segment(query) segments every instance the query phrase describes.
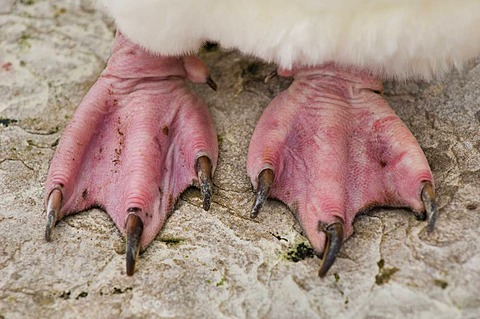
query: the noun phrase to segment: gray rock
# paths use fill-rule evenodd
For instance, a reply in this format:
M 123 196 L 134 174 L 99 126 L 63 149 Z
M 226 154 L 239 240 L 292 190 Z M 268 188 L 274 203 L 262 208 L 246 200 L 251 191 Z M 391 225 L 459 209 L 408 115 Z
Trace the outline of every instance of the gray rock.
M 256 220 L 250 220 L 248 208 L 253 203 L 253 191 L 246 175 L 245 162 L 249 140 L 257 121 L 268 102 L 290 82 L 277 78 L 264 85 L 263 78 L 276 67 L 231 52 L 205 51 L 201 53 L 220 89 L 215 93 L 205 86 L 192 86 L 207 102 L 213 115 L 220 141 L 220 157 L 214 181 L 215 185 L 212 209 L 208 212 L 202 211 L 198 191 L 192 189 L 183 194 L 165 228 L 140 257 L 136 274 L 130 278 L 124 275 L 123 238 L 107 215 L 97 209 L 66 218 L 58 224 L 52 243 L 44 242 L 43 182 L 58 139 L 75 108 L 104 67 L 114 35 L 113 23 L 95 12 L 90 1 L 8 1 L 0 3 L 0 247 L 0 318 L 356 318 L 477 318 L 480 310 L 480 61 L 474 61 L 463 69 L 433 83 L 386 83 L 385 97 L 418 139 L 431 164 L 436 181 L 440 212 L 435 233 L 426 234 L 426 223 L 417 221 L 410 212 L 398 209 L 376 210 L 355 220 L 356 233 L 347 241 L 329 275 L 321 281 L 317 275 L 320 259 L 311 257 L 294 263 L 288 255 L 304 242 L 308 245 L 291 213 L 280 203 L 270 200 Z

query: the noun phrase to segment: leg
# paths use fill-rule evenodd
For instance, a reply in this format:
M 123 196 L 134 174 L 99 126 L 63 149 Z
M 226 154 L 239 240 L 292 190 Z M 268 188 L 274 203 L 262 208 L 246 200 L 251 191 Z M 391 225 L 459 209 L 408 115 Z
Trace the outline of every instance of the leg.
M 353 233 L 352 223 L 356 214 L 376 206 L 409 207 L 421 218 L 428 211 L 429 229 L 433 228 L 435 217 L 433 178 L 425 157 L 414 137 L 378 93 L 382 88 L 381 82 L 367 73 L 327 65 L 322 67 L 302 69 L 294 71 L 295 80 L 289 88 L 274 99 L 265 111 L 257 125 L 250 144 L 247 166 L 248 173 L 257 192 L 257 199 L 252 211 L 252 217 L 256 216 L 268 196 L 277 198 L 286 203 L 295 214 L 317 254 L 324 255 L 320 276 L 324 276 L 332 264 L 343 241 Z
M 204 208 L 209 209 L 212 183 L 211 178 L 217 161 L 218 149 L 216 135 L 209 112 L 204 104 L 186 88 L 185 82 L 187 78 L 197 82 L 211 83 L 205 67 L 198 59 L 191 57 L 162 57 L 151 55 L 119 34 L 117 38 L 107 67 L 79 106 L 64 133 L 51 163 L 46 183 L 45 196 L 47 216 L 46 240 L 50 241 L 55 223 L 67 215 L 97 206 L 106 210 L 122 233 L 127 236 L 127 275 L 133 275 L 136 257 L 141 247 L 145 247 L 155 238 L 171 212 L 178 196 L 189 186 L 193 184 L 201 188 L 204 199 Z

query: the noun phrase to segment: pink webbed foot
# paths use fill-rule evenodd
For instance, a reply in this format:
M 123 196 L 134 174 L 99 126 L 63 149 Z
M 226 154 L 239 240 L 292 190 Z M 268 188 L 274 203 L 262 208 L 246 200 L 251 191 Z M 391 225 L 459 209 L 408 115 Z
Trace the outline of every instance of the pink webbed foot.
M 116 39 L 107 67 L 76 110 L 61 139 L 49 169 L 45 191 L 47 214 L 46 240 L 50 241 L 55 223 L 67 215 L 97 206 L 105 209 L 121 232 L 127 237 L 126 257 L 127 261 L 127 274 L 132 276 L 139 249 L 145 247 L 153 240 L 164 224 L 178 196 L 190 185 L 200 187 L 203 198 L 204 209 L 209 210 L 212 187 L 212 175 L 217 163 L 218 149 L 216 134 L 207 106 L 186 88 L 186 79 L 214 86 L 203 63 L 195 57 L 160 57 L 148 53 L 119 34 Z
M 428 230 L 433 230 L 436 214 L 433 177 L 426 159 L 415 138 L 393 111 L 379 93 L 382 89 L 382 83 L 369 73 L 327 65 L 322 67 L 298 69 L 282 75 L 294 75 L 294 81 L 288 89 L 278 95 L 265 110 L 254 131 L 248 153 L 247 170 L 257 194 L 251 216 L 255 217 L 268 197 L 276 198 L 288 205 L 295 215 L 317 254 L 324 257 L 319 272 L 320 277 L 325 276 L 342 244 L 353 232 L 352 224 L 356 214 L 377 206 L 409 207 L 419 219 L 429 218 Z

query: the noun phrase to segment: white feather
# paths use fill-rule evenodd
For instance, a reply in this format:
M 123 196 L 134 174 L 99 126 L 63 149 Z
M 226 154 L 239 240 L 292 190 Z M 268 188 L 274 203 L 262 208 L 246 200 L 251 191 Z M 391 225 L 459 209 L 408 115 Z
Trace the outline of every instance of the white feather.
M 454 67 L 459 67 L 466 61 L 480 55 L 480 0 L 254 0 L 99 0 L 100 4 L 108 14 L 114 18 L 118 27 L 127 37 L 151 51 L 164 55 L 181 55 L 197 51 L 205 41 L 218 41 L 225 49 L 235 48 L 242 52 L 278 64 L 281 68 L 289 69 L 295 66 L 318 65 L 331 61 L 340 64 L 366 68 L 384 77 L 405 78 L 417 77 L 427 79 L 445 72 Z

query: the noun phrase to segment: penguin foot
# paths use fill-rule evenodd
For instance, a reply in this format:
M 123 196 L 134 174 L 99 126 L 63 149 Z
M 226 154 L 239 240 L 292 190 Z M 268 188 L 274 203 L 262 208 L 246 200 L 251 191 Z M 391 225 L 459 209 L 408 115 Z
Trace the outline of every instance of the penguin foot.
M 267 197 L 278 198 L 292 210 L 317 254 L 324 257 L 318 274 L 322 277 L 326 275 L 343 243 L 353 232 L 353 221 L 357 213 L 366 211 L 377 206 L 409 207 L 420 219 L 428 219 L 428 231 L 433 230 L 436 214 L 434 184 L 432 174 L 426 159 L 415 138 L 381 96 L 382 85 L 380 80 L 368 73 L 328 64 L 320 67 L 297 69 L 289 72 L 279 71 L 279 75 L 294 76 L 294 81 L 288 89 L 278 95 L 265 110 L 254 131 L 248 153 L 247 170 L 257 194 L 251 214 L 255 218 Z
M 112 54 L 104 71 L 79 106 L 64 132 L 50 166 L 46 182 L 45 197 L 47 212 L 46 240 L 51 241 L 55 224 L 65 216 L 94 207 L 100 207 L 106 210 L 118 228 L 126 237 L 126 273 L 131 276 L 134 272 L 136 259 L 141 248 L 145 248 L 155 237 L 163 226 L 179 195 L 192 184 L 201 189 L 204 210 L 209 208 L 212 191 L 212 176 L 217 162 L 218 152 L 217 138 L 208 109 L 186 86 L 186 79 L 215 86 L 202 62 L 194 57 L 161 57 L 150 54 L 118 33 Z

